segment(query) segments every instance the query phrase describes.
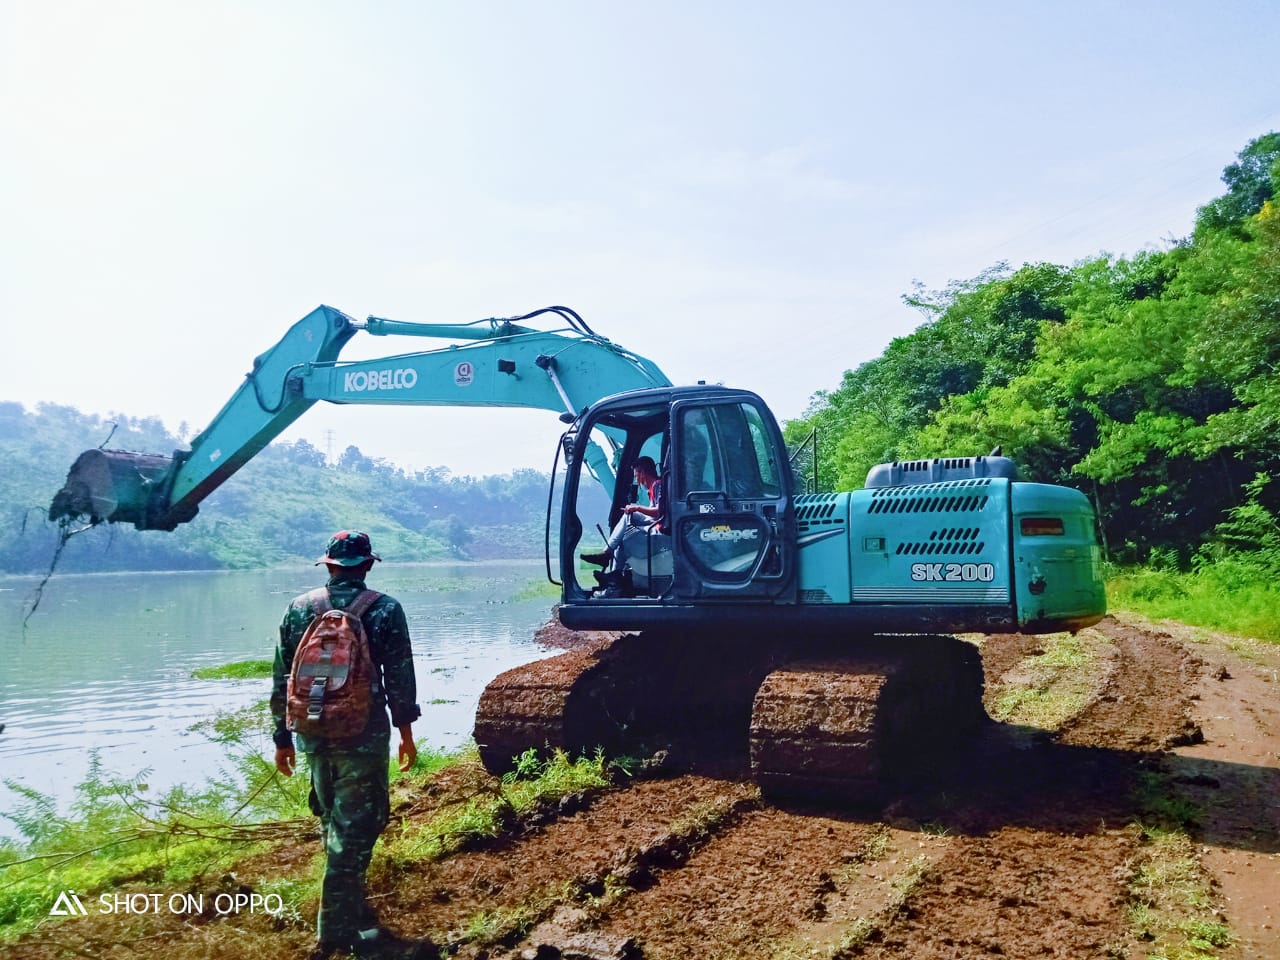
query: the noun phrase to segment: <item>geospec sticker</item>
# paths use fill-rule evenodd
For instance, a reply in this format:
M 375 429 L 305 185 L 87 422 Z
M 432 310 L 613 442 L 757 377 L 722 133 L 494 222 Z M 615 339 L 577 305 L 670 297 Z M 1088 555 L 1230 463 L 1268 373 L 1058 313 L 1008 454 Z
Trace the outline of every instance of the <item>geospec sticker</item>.
M 699 534 L 701 540 L 705 542 L 736 542 L 744 540 L 755 541 L 759 539 L 759 530 L 753 527 L 749 528 L 733 527 L 727 524 L 718 524 L 701 530 Z

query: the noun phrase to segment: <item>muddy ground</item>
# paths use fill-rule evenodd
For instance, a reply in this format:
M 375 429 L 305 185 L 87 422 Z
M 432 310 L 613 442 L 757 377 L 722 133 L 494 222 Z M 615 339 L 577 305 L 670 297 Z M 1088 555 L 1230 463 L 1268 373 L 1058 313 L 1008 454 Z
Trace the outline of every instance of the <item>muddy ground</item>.
M 1280 649 L 1179 626 L 1111 617 L 1058 648 L 1053 638 L 1012 635 L 970 637 L 982 650 L 988 712 L 997 718 L 971 747 L 898 789 L 888 806 L 872 813 L 765 803 L 740 771 L 658 772 L 564 804 L 516 836 L 434 862 L 373 870 L 370 894 L 386 924 L 407 938 L 470 958 L 845 958 L 1280 958 Z M 178 927 L 156 920 L 121 937 L 68 922 L 40 929 L 14 956 L 252 956 L 268 933 L 280 956 L 305 956 L 310 939 L 305 918 L 267 930 L 260 920 L 215 920 Z M 397 797 L 404 823 L 487 786 L 479 768 L 452 772 L 417 795 Z M 237 871 L 242 883 L 262 861 Z

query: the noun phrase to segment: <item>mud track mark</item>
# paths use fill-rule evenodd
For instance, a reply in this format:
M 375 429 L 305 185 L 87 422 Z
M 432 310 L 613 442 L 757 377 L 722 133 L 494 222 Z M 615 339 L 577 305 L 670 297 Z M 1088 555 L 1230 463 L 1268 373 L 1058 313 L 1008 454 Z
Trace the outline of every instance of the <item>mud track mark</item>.
M 711 805 L 752 805 L 759 793 L 750 785 L 690 776 L 667 780 L 645 781 L 601 795 L 587 809 L 559 818 L 511 843 L 490 850 L 472 851 L 438 861 L 420 863 L 391 878 L 384 878 L 372 892 L 381 915 L 406 918 L 396 929 L 406 935 L 454 942 L 464 947 L 470 942 L 493 943 L 517 937 L 560 907 L 603 892 L 605 878 L 635 862 L 640 853 L 670 841 L 672 826 Z
M 1109 616 L 1094 628 L 1109 638 L 1116 648 L 1116 662 L 1099 696 L 1058 730 L 1059 742 L 1125 750 L 1165 750 L 1175 745 L 1198 742 L 1203 737 L 1191 714 L 1192 694 L 1203 663 L 1169 635 L 1133 628 Z
M 860 862 L 869 841 L 884 828 L 875 823 L 766 808 L 746 813 L 735 826 L 694 853 L 679 869 L 662 872 L 651 886 L 631 894 L 600 919 L 599 930 L 605 935 L 634 938 L 642 947 L 646 960 L 697 957 L 709 960 L 773 956 L 791 944 L 807 940 L 814 944 L 840 937 L 845 925 L 829 918 L 837 912 L 852 924 L 858 916 L 875 914 L 883 905 L 895 863 Z M 891 861 L 902 855 L 885 850 Z
M 935 960 L 992 955 L 1010 957 L 1101 957 L 1126 935 L 1121 883 L 1136 842 L 1131 833 L 1110 830 L 1083 836 L 1065 836 L 1011 826 L 986 837 L 957 837 L 946 855 L 927 873 L 921 886 L 879 942 L 869 943 L 862 955 L 871 958 L 908 957 L 918 960 Z

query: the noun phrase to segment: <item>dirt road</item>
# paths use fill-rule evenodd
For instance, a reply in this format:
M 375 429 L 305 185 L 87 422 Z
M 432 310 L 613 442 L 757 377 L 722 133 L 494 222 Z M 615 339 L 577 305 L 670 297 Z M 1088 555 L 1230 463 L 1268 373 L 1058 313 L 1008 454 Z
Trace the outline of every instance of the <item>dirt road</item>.
M 739 770 L 665 771 L 566 802 L 501 841 L 437 860 L 376 862 L 369 893 L 382 916 L 398 933 L 467 958 L 640 958 L 666 960 L 901 958 L 1280 958 L 1280 649 L 1191 629 L 1113 618 L 1077 635 L 969 637 L 981 649 L 991 723 L 972 747 L 898 790 L 888 808 L 871 813 L 765 803 Z M 265 941 L 276 955 L 305 955 L 310 939 L 308 916 L 266 928 L 261 918 L 135 929 L 128 944 L 114 943 L 106 928 L 62 926 L 15 951 L 15 956 L 95 955 L 259 957 Z M 427 811 L 494 787 L 479 766 L 454 770 L 415 795 L 399 795 L 397 817 L 410 826 Z M 296 874 L 313 872 L 314 847 L 297 854 Z M 254 882 L 247 864 L 236 882 Z M 69 938 L 92 929 L 98 940 Z

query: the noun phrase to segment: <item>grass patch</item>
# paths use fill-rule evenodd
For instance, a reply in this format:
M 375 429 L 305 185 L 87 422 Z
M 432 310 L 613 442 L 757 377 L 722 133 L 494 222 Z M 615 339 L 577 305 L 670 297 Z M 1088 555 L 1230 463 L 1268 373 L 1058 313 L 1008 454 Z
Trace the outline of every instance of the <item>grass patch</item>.
M 1088 704 L 1100 674 L 1100 659 L 1090 640 L 1092 636 L 1088 631 L 1075 635 L 1064 633 L 1046 635 L 1043 639 L 1043 650 L 1039 654 L 1026 658 L 1003 678 L 1004 687 L 996 693 L 990 710 L 995 719 L 1054 731 Z
M 399 761 L 394 757 L 389 758 L 389 781 L 393 784 L 400 782 L 407 784 L 422 784 L 438 772 L 453 763 L 468 760 L 474 755 L 474 746 L 461 750 L 447 751 L 431 747 L 425 744 L 417 744 L 418 750 L 414 763 L 407 772 L 399 770 Z
M 860 874 L 865 865 L 881 861 L 887 858 L 891 849 L 891 837 L 888 828 L 881 824 L 861 845 L 848 860 L 836 877 L 836 882 L 841 885 L 849 883 Z
M 1138 824 L 1143 833 L 1144 839 L 1154 839 L 1166 833 L 1188 832 L 1198 825 L 1202 812 L 1200 807 L 1179 794 L 1174 785 L 1170 783 L 1166 775 L 1153 771 L 1146 771 L 1139 775 L 1134 791 L 1134 796 L 1142 815 Z
M 1252 637 L 1280 645 L 1280 588 L 1271 580 L 1264 580 L 1251 568 L 1229 559 L 1188 572 L 1148 569 L 1126 569 L 1109 578 L 1107 587 L 1110 606 L 1133 610 L 1155 619 L 1175 619 L 1191 625 Z
M 920 889 L 928 875 L 929 869 L 928 859 L 921 855 L 911 860 L 902 871 L 897 874 L 890 883 L 892 895 L 887 909 L 895 916 L 904 908 L 912 896 Z
M 668 829 L 672 838 L 682 843 L 701 841 L 714 834 L 720 826 L 735 815 L 740 807 L 740 803 L 732 798 L 719 798 L 695 804 L 683 815 L 672 821 Z
M 867 918 L 858 918 L 847 930 L 843 932 L 836 946 L 834 956 L 841 957 L 859 950 L 869 941 L 871 937 L 879 928 L 874 921 Z
M 557 750 L 544 761 L 531 749 L 519 758 L 516 768 L 491 789 L 476 794 L 439 812 L 427 822 L 413 829 L 383 853 L 390 867 L 401 866 L 421 859 L 438 859 L 467 846 L 499 837 L 512 828 L 520 819 L 540 806 L 552 804 L 569 795 L 602 789 L 610 783 L 603 754 L 571 760 L 563 750 Z
M 1170 960 L 1206 960 L 1217 955 L 1217 951 L 1229 947 L 1233 941 L 1228 927 L 1218 919 L 1213 910 L 1209 880 L 1201 868 L 1191 839 L 1182 832 L 1163 832 L 1150 837 L 1131 866 L 1132 873 L 1126 886 L 1129 900 L 1127 912 L 1132 933 L 1139 940 L 1151 945 L 1149 956 Z
M 478 948 L 489 948 L 501 945 L 514 945 L 530 933 L 537 924 L 550 916 L 559 905 L 573 901 L 579 893 L 573 883 L 566 883 L 539 891 L 529 896 L 520 904 L 512 907 L 481 911 L 471 916 L 463 923 L 455 946 L 465 943 Z
M 279 776 L 268 756 L 270 715 L 266 701 L 241 710 L 222 714 L 193 728 L 226 746 L 226 767 L 200 787 L 180 786 L 154 797 L 144 774 L 128 780 L 106 772 L 95 754 L 66 814 L 61 813 L 53 797 L 8 780 L 6 784 L 19 798 L 2 816 L 19 828 L 19 840 L 0 840 L 0 945 L 12 943 L 50 920 L 49 911 L 61 891 L 74 890 L 92 913 L 97 896 L 143 886 L 148 892 L 220 887 L 242 859 L 314 831 L 316 822 L 307 805 L 309 780 L 304 767 L 292 779 Z M 278 894 L 286 909 L 273 921 L 305 927 L 314 922 L 310 910 L 319 896 L 320 869 L 310 868 L 295 876 L 266 880 L 254 887 L 256 894 Z M 422 746 L 411 770 L 401 774 L 394 759 L 389 760 L 391 780 L 411 785 L 424 783 L 445 766 L 470 757 Z
M 20 797 L 16 807 L 2 814 L 20 830 L 21 841 L 0 840 L 0 942 L 11 942 L 45 919 L 60 892 L 71 888 L 86 902 L 129 883 L 179 885 L 221 875 L 232 860 L 246 854 L 260 843 L 296 835 L 302 824 L 296 819 L 279 819 L 282 811 L 289 808 L 300 818 L 305 811 L 305 791 L 282 794 L 274 789 L 278 774 L 250 768 L 247 782 L 211 781 L 203 788 L 177 787 L 153 799 L 144 778 L 122 779 L 106 773 L 95 754 L 66 817 L 58 813 L 53 797 L 8 780 L 5 784 Z M 265 813 L 273 818 L 266 823 L 258 819 Z
M 1140 778 L 1134 795 L 1142 812 L 1140 820 L 1134 825 L 1142 842 L 1138 853 L 1129 864 L 1130 874 L 1126 886 L 1128 900 L 1126 910 L 1132 936 L 1148 945 L 1148 956 L 1157 960 L 1211 960 L 1234 942 L 1229 929 L 1215 909 L 1210 879 L 1201 867 L 1194 840 L 1188 831 L 1199 818 L 1199 808 L 1178 796 L 1174 785 L 1159 773 L 1149 772 Z
M 309 780 L 304 768 L 291 778 L 279 776 L 269 755 L 271 720 L 267 701 L 218 715 L 192 728 L 223 746 L 227 756 L 222 768 L 201 787 L 179 786 L 157 796 L 148 786 L 145 774 L 123 779 L 106 772 L 95 754 L 66 814 L 60 812 L 53 797 L 12 781 L 5 782 L 19 800 L 0 815 L 18 827 L 19 840 L 0 840 L 0 943 L 11 943 L 45 920 L 60 891 L 74 889 L 84 903 L 134 884 L 175 889 L 218 883 L 235 862 L 272 843 L 293 840 L 313 830 L 316 822 L 307 805 Z M 299 915 L 299 905 L 316 900 L 320 871 L 309 871 L 304 878 L 270 880 L 256 892 L 278 894 L 287 908 L 282 920 L 310 921 Z M 422 747 L 411 770 L 402 774 L 390 759 L 392 780 L 423 782 L 458 756 Z
M 541 599 L 554 600 L 560 599 L 561 593 L 561 588 L 547 580 L 544 576 L 528 581 L 514 594 L 513 601 L 522 602 Z
M 273 673 L 273 660 L 246 660 L 215 666 L 197 668 L 192 671 L 192 678 L 201 680 L 236 679 L 236 680 L 270 678 Z

